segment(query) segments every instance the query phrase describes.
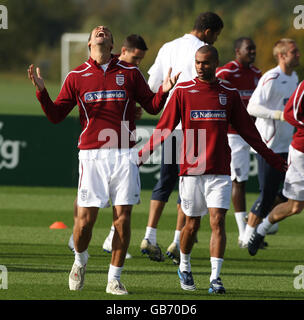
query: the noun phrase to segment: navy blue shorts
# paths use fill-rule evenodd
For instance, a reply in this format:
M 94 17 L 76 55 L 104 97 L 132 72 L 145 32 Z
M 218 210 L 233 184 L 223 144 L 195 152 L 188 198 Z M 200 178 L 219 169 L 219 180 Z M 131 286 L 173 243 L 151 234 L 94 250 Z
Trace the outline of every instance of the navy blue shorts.
M 164 202 L 168 202 L 168 200 L 177 183 L 179 180 L 179 165 L 177 164 L 176 153 L 176 144 L 172 142 L 172 152 L 170 156 L 169 154 L 171 160 L 169 165 L 167 162 L 169 161 L 164 161 L 165 157 L 164 150 L 165 148 L 163 143 L 162 147 L 160 175 L 160 178 L 156 184 L 152 192 L 151 200 L 156 200 Z M 178 194 L 177 204 L 180 204 L 182 202 Z M 167 153 L 167 147 L 166 150 Z
M 265 218 L 271 210 L 277 195 L 283 200 L 287 199 L 282 195 L 281 191 L 285 177 L 285 173 L 277 170 L 269 165 L 263 157 L 257 154 L 258 168 L 258 178 L 259 184 L 260 194 L 258 198 L 253 205 L 251 209 L 252 213 L 261 218 Z M 280 153 L 280 156 L 287 160 L 288 153 Z

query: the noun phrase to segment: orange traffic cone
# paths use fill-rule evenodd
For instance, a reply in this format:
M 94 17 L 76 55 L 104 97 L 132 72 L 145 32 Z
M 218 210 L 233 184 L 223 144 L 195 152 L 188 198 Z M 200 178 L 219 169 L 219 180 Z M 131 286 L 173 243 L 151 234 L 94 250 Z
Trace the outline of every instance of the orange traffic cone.
M 53 229 L 66 229 L 67 227 L 63 222 L 57 221 L 55 222 L 48 228 Z

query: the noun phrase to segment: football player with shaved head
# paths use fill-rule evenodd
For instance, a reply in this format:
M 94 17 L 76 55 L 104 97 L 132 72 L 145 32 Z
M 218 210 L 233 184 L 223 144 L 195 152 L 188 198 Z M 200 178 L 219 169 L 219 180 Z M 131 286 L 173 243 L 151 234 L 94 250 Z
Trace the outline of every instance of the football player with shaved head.
M 195 65 L 197 77 L 189 81 L 177 84 L 170 97 L 166 107 L 152 136 L 148 142 L 139 153 L 141 162 L 145 162 L 153 150 L 166 139 L 181 121 L 183 136 L 180 159 L 180 178 L 179 191 L 181 199 L 181 208 L 186 217 L 186 221 L 180 236 L 180 264 L 178 270 L 181 288 L 185 290 L 196 290 L 191 270 L 190 257 L 196 234 L 200 226 L 201 218 L 209 212 L 211 230 L 210 253 L 211 271 L 209 293 L 224 294 L 225 290 L 220 275 L 226 244 L 225 215 L 230 206 L 231 192 L 230 162 L 231 156 L 227 135 L 229 123 L 233 126 L 245 141 L 264 157 L 268 162 L 279 170 L 286 171 L 287 166 L 285 160 L 271 151 L 262 140 L 239 95 L 238 90 L 225 85 L 221 80 L 216 78 L 215 72 L 218 65 L 218 52 L 214 46 L 206 45 L 197 50 L 195 57 Z

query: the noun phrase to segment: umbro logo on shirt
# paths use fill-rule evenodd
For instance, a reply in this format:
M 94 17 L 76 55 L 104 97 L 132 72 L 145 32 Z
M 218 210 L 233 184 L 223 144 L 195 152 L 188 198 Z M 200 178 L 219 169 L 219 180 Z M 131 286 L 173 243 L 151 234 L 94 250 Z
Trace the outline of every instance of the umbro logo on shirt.
M 200 91 L 198 90 L 192 89 L 194 90 L 190 90 L 187 92 L 192 93 L 198 93 Z
M 87 77 L 93 75 L 93 73 L 86 73 L 81 76 L 83 77 Z

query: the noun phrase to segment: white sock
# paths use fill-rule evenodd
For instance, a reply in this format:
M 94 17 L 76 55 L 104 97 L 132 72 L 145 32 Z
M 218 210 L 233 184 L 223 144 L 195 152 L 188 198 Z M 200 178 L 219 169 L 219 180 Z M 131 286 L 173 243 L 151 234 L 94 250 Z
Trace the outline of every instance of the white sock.
M 212 257 L 210 258 L 211 266 L 211 270 L 210 283 L 213 280 L 218 278 L 221 270 L 222 264 L 224 260 L 225 259 L 220 258 Z
M 257 231 L 260 235 L 265 236 L 267 232 L 271 227 L 272 226 L 274 225 L 268 221 L 270 220 L 268 219 L 269 215 L 268 215 L 261 224 L 259 224 L 258 228 L 257 226 Z
M 177 244 L 179 248 L 180 242 L 180 232 L 182 231 L 178 230 L 175 230 L 174 238 L 173 242 Z
M 245 230 L 242 240 L 242 241 L 244 244 L 248 244 L 249 240 L 254 232 L 255 231 L 255 227 L 251 227 L 251 226 L 247 224 Z
M 110 239 L 113 239 L 114 234 L 115 230 L 115 227 L 112 225 L 109 233 L 107 237 Z
M 68 243 L 69 247 L 73 250 L 75 250 L 74 246 L 73 233 L 71 235 Z
M 75 261 L 74 261 L 78 266 L 82 266 L 82 267 L 86 265 L 88 260 L 88 254 L 87 250 L 84 251 L 80 253 L 75 250 Z
M 245 218 L 247 214 L 247 212 L 235 212 L 235 217 L 239 232 L 239 239 L 242 239 L 246 226 Z
M 108 282 L 109 282 L 114 279 L 116 279 L 116 280 L 120 281 L 121 271 L 122 273 L 123 267 L 117 267 L 110 264 L 108 274 Z
M 145 239 L 148 239 L 149 240 L 151 244 L 155 246 L 156 244 L 156 235 L 157 229 L 155 228 L 150 227 L 146 227 Z
M 191 254 L 185 254 L 180 251 L 180 263 L 179 268 L 181 272 L 187 271 L 185 272 L 191 272 L 191 268 L 190 257 Z

